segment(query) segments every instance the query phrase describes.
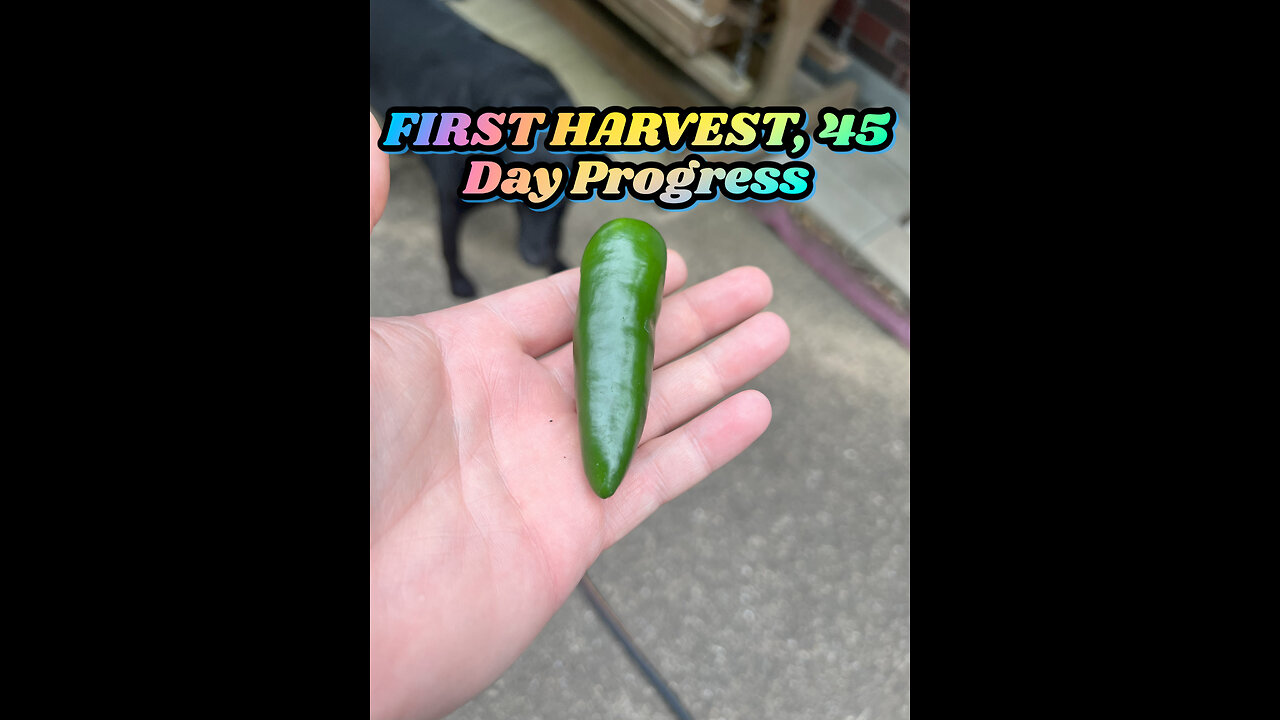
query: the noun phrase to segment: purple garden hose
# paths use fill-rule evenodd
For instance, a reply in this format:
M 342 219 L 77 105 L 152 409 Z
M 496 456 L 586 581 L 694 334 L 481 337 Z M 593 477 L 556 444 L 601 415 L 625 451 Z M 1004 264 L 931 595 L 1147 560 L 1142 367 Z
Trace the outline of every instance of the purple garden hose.
M 811 236 L 796 224 L 784 206 L 780 202 L 762 203 L 754 202 L 749 204 L 757 218 L 773 229 L 782 241 L 803 261 L 874 322 L 898 340 L 906 349 L 910 349 L 910 321 L 853 271 L 837 251 Z

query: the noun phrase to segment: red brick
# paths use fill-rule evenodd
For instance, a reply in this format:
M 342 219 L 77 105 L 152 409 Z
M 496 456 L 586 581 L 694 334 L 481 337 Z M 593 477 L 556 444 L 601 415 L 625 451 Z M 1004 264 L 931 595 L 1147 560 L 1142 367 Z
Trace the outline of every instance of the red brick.
M 828 16 L 829 19 L 841 25 L 847 24 L 855 12 L 855 0 L 837 0 Z
M 888 26 L 909 38 L 910 34 L 910 12 L 889 0 L 867 0 L 863 9 L 875 16 Z
M 891 58 L 907 66 L 910 66 L 910 41 L 900 36 L 896 35 L 887 46 L 887 55 Z
M 896 64 L 891 60 L 883 55 L 880 50 L 869 45 L 855 36 L 850 40 L 849 49 L 854 55 L 860 58 L 868 64 L 876 71 L 887 79 L 891 79 L 896 68 Z
M 866 12 L 860 12 L 856 19 L 853 30 L 854 35 L 878 50 L 883 50 L 890 33 L 889 28 L 872 15 Z

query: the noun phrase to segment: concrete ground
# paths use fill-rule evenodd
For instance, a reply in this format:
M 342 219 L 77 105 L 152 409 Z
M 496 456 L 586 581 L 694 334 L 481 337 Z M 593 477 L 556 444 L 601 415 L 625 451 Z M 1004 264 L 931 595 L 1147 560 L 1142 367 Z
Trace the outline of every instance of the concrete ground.
M 561 257 L 575 266 L 590 235 L 609 218 L 632 216 L 652 223 L 687 261 L 690 285 L 740 265 L 756 265 L 769 273 L 775 287 L 771 309 L 789 322 L 791 350 L 751 384 L 773 402 L 771 428 L 741 456 L 669 504 L 601 556 L 589 573 L 629 630 L 698 720 L 910 718 L 910 355 L 797 258 L 745 205 L 728 202 L 705 203 L 685 212 L 664 212 L 648 202 L 571 203 L 565 222 Z M 665 719 L 673 716 L 580 594 L 574 593 L 522 657 L 492 686 L 450 716 L 451 720 L 518 719 L 526 720 Z M 422 313 L 452 305 L 440 248 L 431 178 L 416 155 L 393 156 L 390 203 L 370 239 L 370 314 L 380 316 Z M 469 215 L 462 229 L 463 265 L 484 294 L 543 277 L 544 271 L 524 265 L 515 249 L 515 207 L 495 201 Z

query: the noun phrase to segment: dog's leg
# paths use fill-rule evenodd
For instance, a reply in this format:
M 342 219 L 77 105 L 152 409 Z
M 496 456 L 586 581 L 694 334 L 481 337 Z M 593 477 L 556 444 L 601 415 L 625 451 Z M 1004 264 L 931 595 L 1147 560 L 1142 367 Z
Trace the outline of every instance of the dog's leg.
M 519 205 L 519 248 L 522 258 L 529 264 L 547 267 L 550 273 L 559 272 L 567 267 L 558 257 L 561 224 L 566 208 L 563 200 L 560 205 L 545 211 L 534 211 L 523 205 Z
M 458 199 L 443 191 L 440 195 L 440 226 L 443 255 L 446 262 L 451 291 L 455 297 L 476 297 L 475 285 L 461 272 L 458 239 L 460 221 L 464 209 Z
M 563 200 L 561 205 L 549 211 L 555 214 L 553 221 L 552 238 L 553 236 L 552 247 L 551 260 L 548 266 L 548 270 L 551 275 L 563 271 L 568 267 L 560 258 L 559 247 L 561 236 L 561 225 L 566 209 L 567 209 Z
M 460 155 L 442 154 L 424 156 L 423 160 L 427 164 L 436 186 L 440 220 L 440 229 L 442 253 L 446 264 L 451 291 L 454 296 L 468 298 L 477 296 L 475 286 L 463 272 L 461 267 L 459 245 L 460 222 L 467 208 L 457 195 L 456 188 L 464 171 L 465 159 Z

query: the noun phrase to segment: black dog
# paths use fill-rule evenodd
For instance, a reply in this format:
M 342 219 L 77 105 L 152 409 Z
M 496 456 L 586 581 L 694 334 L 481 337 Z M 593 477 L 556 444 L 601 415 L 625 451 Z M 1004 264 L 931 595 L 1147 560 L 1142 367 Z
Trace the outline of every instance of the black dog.
M 496 42 L 437 0 L 372 0 L 370 8 L 370 105 L 384 122 L 387 108 L 398 106 L 466 107 L 470 109 L 532 106 L 550 109 L 573 104 L 564 89 L 549 71 L 513 49 Z M 468 157 L 464 154 L 422 154 L 439 192 L 442 247 L 454 296 L 473 297 L 477 290 L 460 268 L 458 248 L 458 226 L 463 213 L 475 205 L 459 200 L 457 193 Z M 545 266 L 552 274 L 567 267 L 558 258 L 560 227 L 566 205 L 563 201 L 549 210 L 535 211 L 517 202 L 520 224 L 518 246 L 522 258 L 531 265 Z M 552 155 L 538 147 L 533 153 L 518 155 L 502 152 L 504 162 L 566 162 L 566 157 Z

